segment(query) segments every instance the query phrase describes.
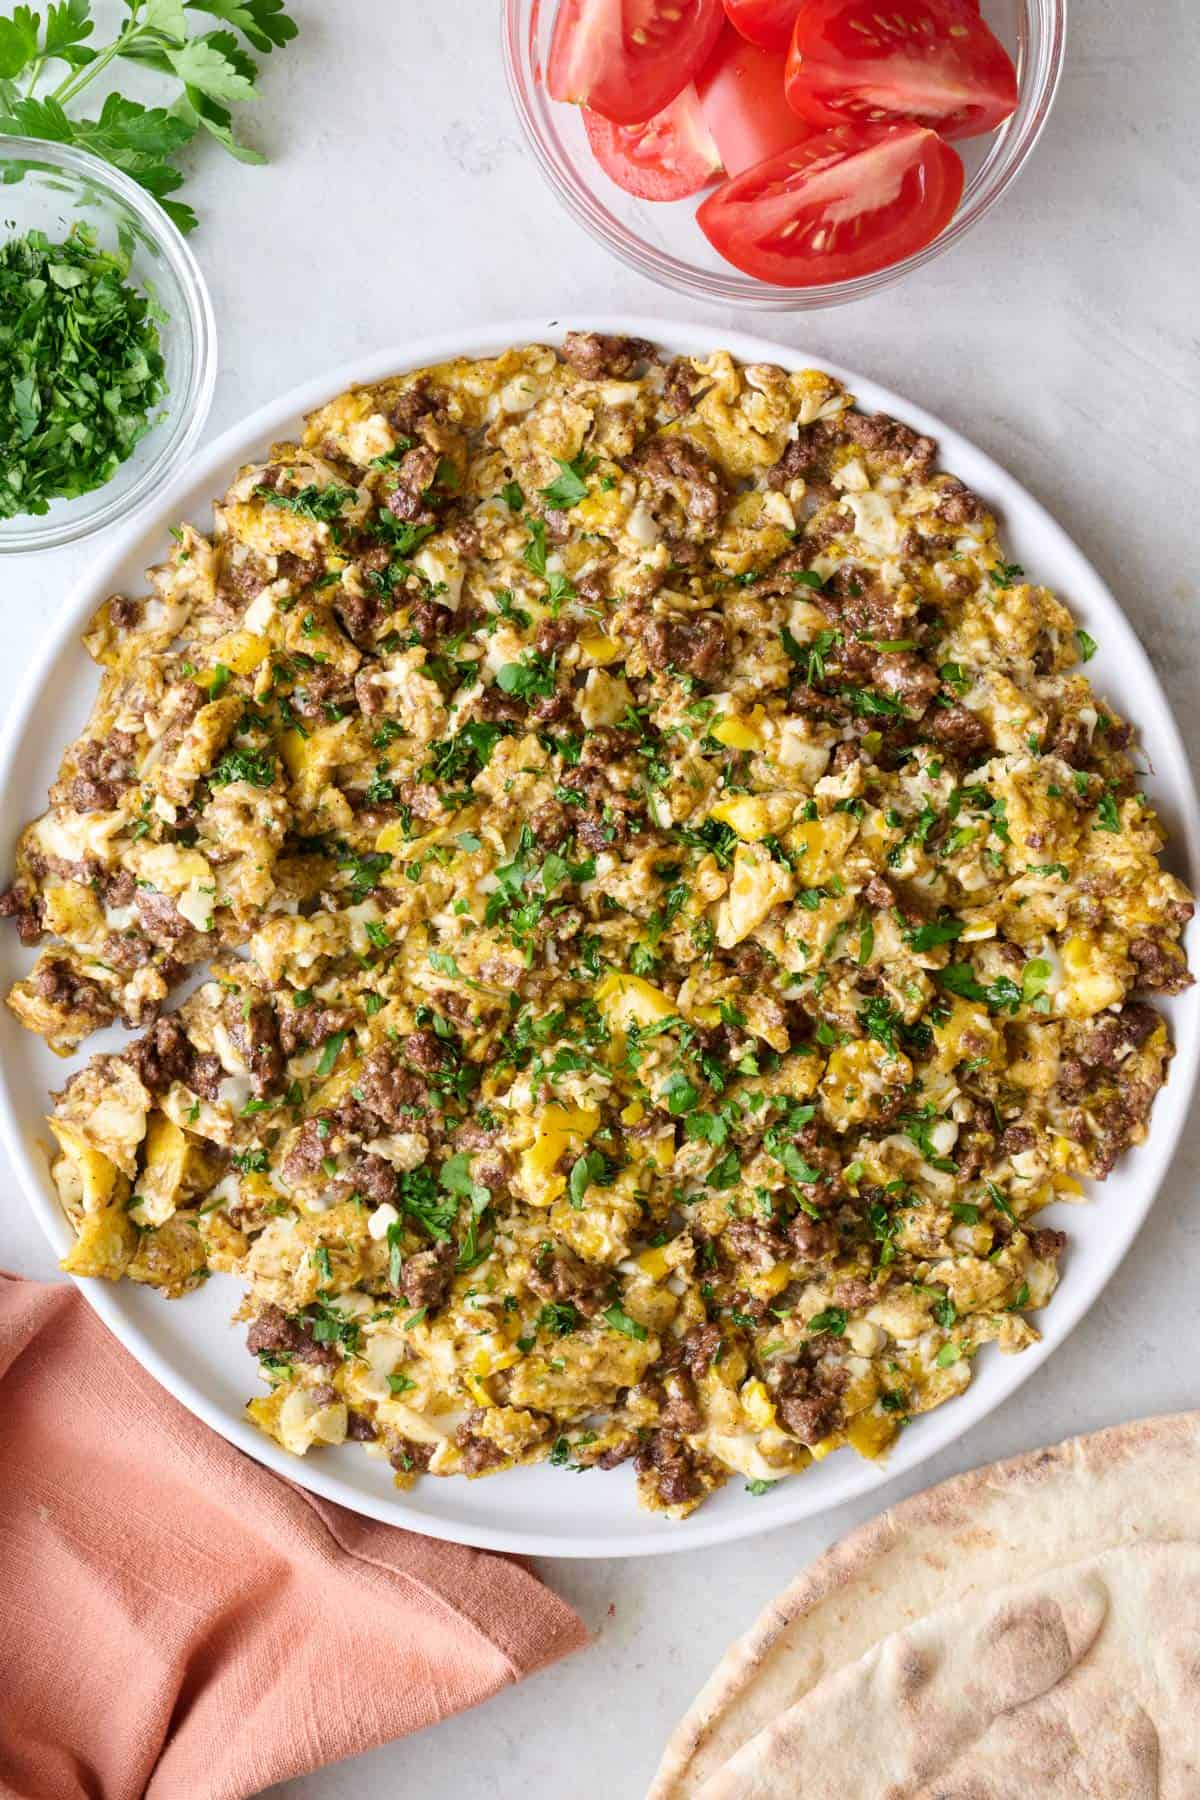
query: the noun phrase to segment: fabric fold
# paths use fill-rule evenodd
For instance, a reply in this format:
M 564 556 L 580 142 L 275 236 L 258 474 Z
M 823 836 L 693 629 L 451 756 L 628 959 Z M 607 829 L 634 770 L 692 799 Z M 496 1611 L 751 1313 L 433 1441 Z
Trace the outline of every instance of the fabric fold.
M 271 1784 L 411 1732 L 481 1701 L 587 1641 L 577 1615 L 515 1560 L 431 1539 L 361 1517 L 285 1482 L 210 1431 L 153 1381 L 106 1330 L 74 1288 L 0 1276 L 0 1782 L 0 1790 L 27 1800 L 241 1800 Z

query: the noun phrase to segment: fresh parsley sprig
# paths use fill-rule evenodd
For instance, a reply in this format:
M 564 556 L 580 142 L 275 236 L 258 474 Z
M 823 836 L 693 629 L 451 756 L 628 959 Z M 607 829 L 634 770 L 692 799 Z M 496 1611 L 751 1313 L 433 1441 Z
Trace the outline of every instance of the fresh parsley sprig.
M 0 20 L 0 133 L 74 145 L 114 164 L 153 194 L 183 232 L 192 231 L 198 220 L 189 205 L 172 197 L 185 179 L 172 162 L 197 133 L 205 131 L 241 162 L 260 163 L 266 158 L 235 135 L 231 106 L 258 99 L 258 68 L 241 39 L 263 55 L 290 42 L 299 30 L 280 0 L 124 0 L 127 16 L 110 42 L 95 47 L 91 0 L 52 0 L 44 17 L 27 5 L 14 6 L 11 16 Z M 179 88 L 170 106 L 148 107 L 117 93 L 108 94 L 97 117 L 76 116 L 71 109 L 88 86 L 117 60 L 133 61 L 169 77 Z M 198 14 L 220 21 L 223 28 L 195 31 Z

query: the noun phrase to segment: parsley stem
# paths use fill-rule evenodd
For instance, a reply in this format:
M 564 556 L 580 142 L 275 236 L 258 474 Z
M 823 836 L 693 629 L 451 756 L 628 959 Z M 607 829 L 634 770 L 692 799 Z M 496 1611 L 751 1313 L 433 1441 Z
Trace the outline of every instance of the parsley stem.
M 132 18 L 114 41 L 81 70 L 71 72 L 64 81 L 49 96 L 64 106 L 78 95 L 105 67 L 126 50 L 127 46 L 143 33 L 143 27 Z

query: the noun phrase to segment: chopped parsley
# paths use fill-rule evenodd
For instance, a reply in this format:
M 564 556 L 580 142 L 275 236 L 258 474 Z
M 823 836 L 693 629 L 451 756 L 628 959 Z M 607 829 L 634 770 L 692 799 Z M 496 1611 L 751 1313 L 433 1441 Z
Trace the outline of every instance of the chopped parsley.
M 338 519 L 347 504 L 353 504 L 357 499 L 356 489 L 334 483 L 321 488 L 309 483 L 295 492 L 288 493 L 260 484 L 254 488 L 255 495 L 269 505 L 312 521 L 329 523 Z
M 1122 829 L 1116 797 L 1111 789 L 1106 789 L 1097 802 L 1095 830 L 1110 833 L 1119 833 Z
M 960 997 L 985 1004 L 991 1011 L 1016 1013 L 1022 1001 L 1022 990 L 1010 977 L 1001 976 L 989 984 L 983 984 L 976 977 L 972 965 L 968 963 L 956 963 L 934 972 L 935 979 L 950 992 Z
M 904 929 L 904 941 L 909 947 L 919 952 L 926 952 L 942 944 L 956 941 L 965 929 L 965 922 L 952 916 L 947 916 L 937 920 L 924 923 L 919 926 Z
M 504 692 L 528 703 L 536 699 L 553 695 L 555 688 L 555 672 L 553 662 L 536 651 L 527 651 L 518 662 L 503 664 L 496 673 L 496 684 Z
M 277 767 L 274 757 L 265 749 L 235 748 L 224 753 L 210 772 L 208 779 L 211 785 L 216 786 L 243 782 L 262 788 L 270 787 L 275 778 Z
M 613 1330 L 639 1341 L 644 1341 L 647 1336 L 647 1328 L 629 1315 L 618 1302 L 614 1302 L 603 1311 L 601 1315 Z
M 568 1182 L 568 1193 L 571 1206 L 576 1209 L 581 1208 L 591 1185 L 610 1186 L 615 1177 L 615 1168 L 611 1160 L 602 1151 L 590 1150 L 578 1157 L 572 1167 Z
M 556 510 L 567 510 L 579 504 L 587 497 L 588 489 L 584 478 L 595 465 L 595 458 L 581 457 L 571 461 L 565 461 L 557 457 L 553 459 L 558 465 L 560 472 L 553 482 L 539 490 L 547 505 Z
M 331 1074 L 348 1034 L 344 1031 L 336 1031 L 326 1040 L 315 1072 L 318 1079 L 323 1079 Z
M 0 249 L 0 518 L 46 513 L 52 500 L 85 494 L 107 483 L 153 425 L 168 388 L 157 323 L 164 315 L 129 280 L 128 256 L 101 250 L 91 228 L 79 221 L 63 241 L 54 243 L 40 230 L 10 239 Z M 0 20 L 9 33 L 18 27 Z
M 837 1337 L 844 1335 L 847 1325 L 847 1313 L 845 1309 L 837 1306 L 831 1306 L 819 1312 L 807 1321 L 807 1330 L 813 1334 L 825 1333 Z

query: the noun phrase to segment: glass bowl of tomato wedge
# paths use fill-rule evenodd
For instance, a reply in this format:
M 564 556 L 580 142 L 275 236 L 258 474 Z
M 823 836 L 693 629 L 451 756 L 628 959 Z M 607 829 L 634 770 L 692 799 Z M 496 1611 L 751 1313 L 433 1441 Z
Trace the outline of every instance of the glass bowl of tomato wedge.
M 576 220 L 634 269 L 668 286 L 707 300 L 783 311 L 830 306 L 868 295 L 951 248 L 1001 198 L 1029 157 L 1050 114 L 1064 57 L 1067 0 L 502 0 L 506 68 L 516 109 L 542 172 Z

